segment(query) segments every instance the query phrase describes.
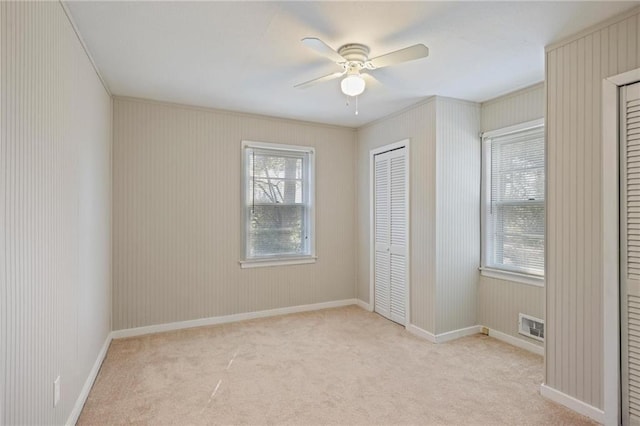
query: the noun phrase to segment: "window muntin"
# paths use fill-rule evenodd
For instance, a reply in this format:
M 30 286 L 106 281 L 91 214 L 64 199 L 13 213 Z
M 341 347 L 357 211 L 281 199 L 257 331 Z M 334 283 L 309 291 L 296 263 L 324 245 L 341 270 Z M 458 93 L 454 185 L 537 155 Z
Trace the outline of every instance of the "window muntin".
M 248 261 L 301 258 L 313 256 L 313 215 L 312 210 L 313 192 L 313 149 L 304 147 L 244 142 L 244 185 L 245 249 L 244 258 Z
M 541 122 L 521 129 L 491 132 L 491 136 L 483 138 L 485 174 L 483 179 L 484 209 L 484 238 L 483 267 L 539 277 L 544 277 L 544 223 L 545 219 L 544 202 L 545 159 L 544 152 L 544 127 Z

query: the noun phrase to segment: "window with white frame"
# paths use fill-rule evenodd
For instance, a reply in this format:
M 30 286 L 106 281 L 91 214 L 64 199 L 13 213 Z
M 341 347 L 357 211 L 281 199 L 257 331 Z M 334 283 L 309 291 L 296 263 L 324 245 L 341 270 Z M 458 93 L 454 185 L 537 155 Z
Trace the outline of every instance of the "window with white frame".
M 482 215 L 483 233 L 482 270 L 485 275 L 502 274 L 511 279 L 520 277 L 541 284 L 544 276 L 545 190 L 544 124 L 542 120 L 535 121 L 504 129 L 488 132 L 483 135 L 483 177 L 482 181 L 483 207 Z
M 282 261 L 292 263 L 314 259 L 314 214 L 313 210 L 314 190 L 314 148 L 252 142 L 243 142 L 244 234 L 244 264 Z

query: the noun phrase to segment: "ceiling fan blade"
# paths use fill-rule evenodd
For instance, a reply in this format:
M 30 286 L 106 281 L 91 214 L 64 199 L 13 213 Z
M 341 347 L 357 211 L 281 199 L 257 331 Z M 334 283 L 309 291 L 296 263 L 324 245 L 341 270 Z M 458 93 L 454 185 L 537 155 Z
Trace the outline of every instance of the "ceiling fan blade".
M 317 38 L 311 37 L 306 37 L 301 40 L 307 47 L 312 49 L 318 53 L 337 63 L 343 62 L 347 61 L 340 54 L 328 45 L 321 40 Z
M 297 88 L 305 88 L 315 84 L 318 83 L 331 80 L 339 77 L 345 74 L 347 72 L 345 71 L 341 72 L 337 72 L 314 79 L 301 83 L 295 85 L 294 87 Z
M 367 68 L 376 69 L 422 58 L 427 57 L 429 53 L 429 49 L 423 44 L 418 44 L 398 50 L 370 59 L 367 63 Z
M 365 80 L 368 88 L 371 87 L 375 87 L 383 85 L 383 84 L 374 74 L 367 72 L 363 71 L 362 70 L 360 74 Z

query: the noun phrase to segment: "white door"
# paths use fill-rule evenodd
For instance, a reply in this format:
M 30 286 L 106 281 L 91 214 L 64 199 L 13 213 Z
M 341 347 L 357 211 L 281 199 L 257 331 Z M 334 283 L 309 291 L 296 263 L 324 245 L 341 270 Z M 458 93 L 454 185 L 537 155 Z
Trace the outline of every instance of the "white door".
M 621 254 L 620 259 L 621 293 L 621 370 L 622 416 L 623 424 L 640 425 L 640 83 L 622 87 L 620 113 L 621 120 L 620 143 L 620 198 L 621 202 L 620 213 L 620 230 Z
M 397 323 L 404 325 L 406 321 L 407 287 L 407 222 L 408 196 L 407 173 L 408 169 L 406 148 L 404 147 L 375 155 L 374 182 L 374 244 L 375 248 L 374 265 L 374 307 L 375 311 Z

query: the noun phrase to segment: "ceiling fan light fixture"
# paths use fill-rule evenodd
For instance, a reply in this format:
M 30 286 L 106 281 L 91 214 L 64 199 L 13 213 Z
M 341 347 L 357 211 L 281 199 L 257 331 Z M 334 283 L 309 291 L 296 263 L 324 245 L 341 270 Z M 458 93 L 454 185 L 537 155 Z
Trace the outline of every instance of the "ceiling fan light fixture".
M 359 74 L 351 74 L 344 78 L 341 83 L 341 90 L 345 95 L 354 97 L 359 95 L 364 92 L 365 86 L 365 81 L 363 77 Z

